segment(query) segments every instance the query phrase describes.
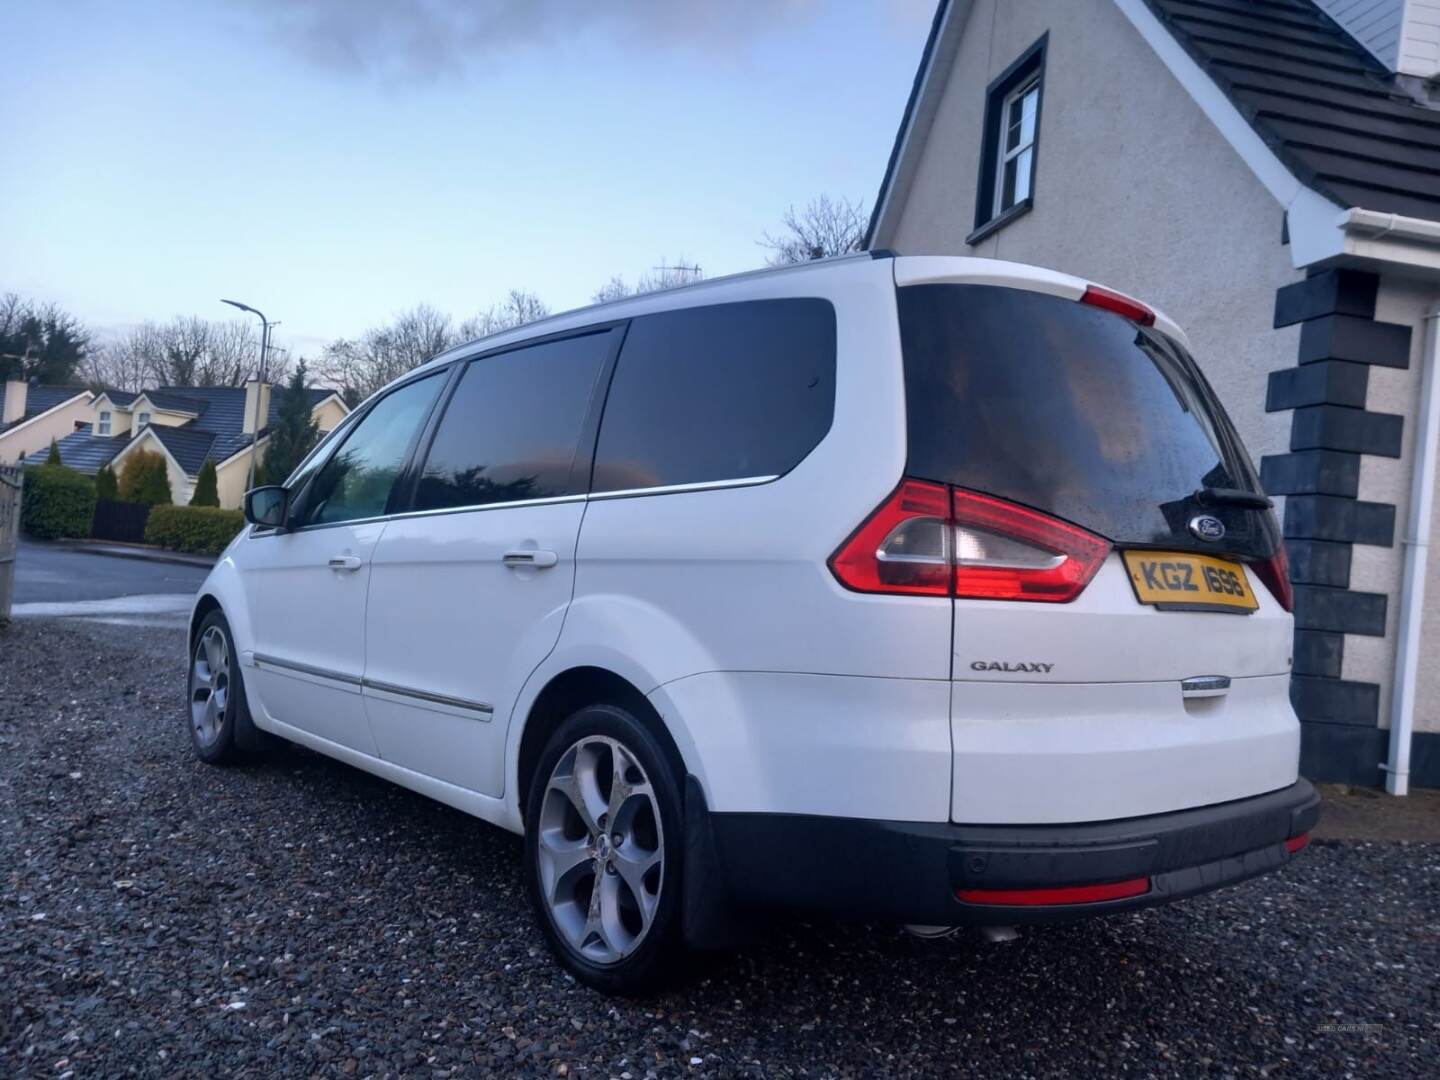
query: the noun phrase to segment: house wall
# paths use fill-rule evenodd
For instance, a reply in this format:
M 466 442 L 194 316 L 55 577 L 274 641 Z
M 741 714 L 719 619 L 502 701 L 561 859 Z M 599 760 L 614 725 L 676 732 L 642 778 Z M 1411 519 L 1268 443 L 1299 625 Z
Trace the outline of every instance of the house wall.
M 217 468 L 217 487 L 219 504 L 222 508 L 233 509 L 241 508 L 244 494 L 247 488 L 250 453 L 244 452 L 231 457 Z M 260 459 L 263 463 L 265 449 L 268 445 L 269 439 L 262 439 L 259 444 Z
M 110 465 L 118 478 L 123 471 L 126 458 L 138 449 L 160 454 L 166 460 L 167 478 L 171 492 L 171 500 L 174 505 L 187 505 L 193 493 L 193 482 L 175 462 L 158 438 L 147 432 L 135 439 L 113 458 Z
M 348 414 L 347 410 L 335 399 L 326 399 L 313 410 L 313 414 L 317 422 L 320 432 L 324 433 L 334 429 Z
M 1299 331 L 1272 329 L 1275 288 L 1300 279 L 1281 243 L 1283 211 L 1121 13 L 1110 3 L 1059 4 L 1044 0 L 977 0 L 968 17 L 955 64 L 892 234 L 876 236 L 876 245 L 908 253 L 972 254 L 1042 264 L 1110 285 L 1159 306 L 1186 329 L 1198 357 L 1255 458 L 1287 450 L 1289 418 L 1264 411 L 1267 372 L 1294 364 Z M 970 248 L 964 240 L 973 228 L 986 86 L 1045 32 L 1049 32 L 1032 210 Z
M 101 435 L 99 427 L 101 411 L 108 411 L 111 415 L 111 431 L 107 434 L 111 437 L 129 434 L 132 426 L 132 413 L 127 409 L 123 409 L 108 401 L 96 401 L 88 409 L 89 415 L 84 419 L 92 425 L 92 434 L 97 436 Z
M 52 440 L 58 441 L 73 433 L 77 422 L 89 422 L 92 411 L 88 401 L 83 398 L 69 402 L 0 435 L 0 464 L 13 464 L 19 461 L 22 455 L 32 460 L 42 460 Z

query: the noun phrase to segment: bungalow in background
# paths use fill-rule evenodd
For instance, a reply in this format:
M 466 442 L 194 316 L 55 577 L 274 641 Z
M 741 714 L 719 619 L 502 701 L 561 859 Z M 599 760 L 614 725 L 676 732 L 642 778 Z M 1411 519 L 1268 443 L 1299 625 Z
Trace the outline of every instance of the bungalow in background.
M 244 494 L 251 456 L 258 451 L 262 464 L 270 425 L 277 417 L 279 401 L 271 384 L 252 380 L 243 387 L 164 387 L 133 393 L 110 390 L 94 394 L 81 390 L 83 402 L 66 402 L 63 433 L 47 420 L 45 441 L 24 452 L 32 459 L 55 438 L 63 464 L 91 476 L 108 464 L 118 475 L 128 455 L 141 449 L 160 453 L 166 460 L 170 487 L 175 504 L 187 504 L 206 459 L 215 461 L 220 507 L 239 508 Z M 307 389 L 313 415 L 322 434 L 334 428 L 349 411 L 338 393 L 328 389 Z M 0 430 L 0 462 L 16 459 L 12 449 L 5 444 L 11 430 Z M 60 406 L 53 406 L 35 420 L 48 418 Z

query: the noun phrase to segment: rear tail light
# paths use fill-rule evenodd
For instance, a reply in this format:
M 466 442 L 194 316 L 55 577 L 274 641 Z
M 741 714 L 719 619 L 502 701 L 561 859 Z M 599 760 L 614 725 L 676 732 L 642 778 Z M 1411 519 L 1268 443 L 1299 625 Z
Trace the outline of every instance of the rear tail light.
M 1266 560 L 1249 564 L 1267 587 L 1275 599 L 1286 612 L 1292 612 L 1294 605 L 1294 595 L 1289 572 L 1288 554 L 1282 541 L 1275 554 Z
M 1074 599 L 1090 581 L 1110 550 L 1109 542 L 1075 526 L 1030 509 L 986 495 L 908 478 L 852 535 L 830 559 L 831 570 L 842 584 L 854 591 L 970 598 L 1063 602 Z
M 1059 905 L 1097 902 L 1135 897 L 1149 893 L 1151 881 L 1147 876 L 1113 883 L 1025 889 L 957 889 L 957 898 L 965 902 L 981 904 L 1027 906 L 1040 905 Z
M 1288 839 L 1283 843 L 1287 851 L 1292 854 L 1296 853 L 1308 846 L 1310 839 L 1309 832 Z
M 1139 301 L 1120 293 L 1095 285 L 1088 285 L 1079 302 L 1104 309 L 1123 316 L 1143 326 L 1153 326 L 1156 318 L 1154 311 Z

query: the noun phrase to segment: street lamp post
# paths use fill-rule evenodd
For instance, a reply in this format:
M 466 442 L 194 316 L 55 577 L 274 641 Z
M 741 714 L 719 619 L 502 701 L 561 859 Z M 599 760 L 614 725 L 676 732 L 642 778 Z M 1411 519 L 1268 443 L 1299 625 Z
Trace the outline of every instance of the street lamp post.
M 258 382 L 263 385 L 266 377 L 266 363 L 271 327 L 276 324 L 269 322 L 262 312 L 253 307 L 234 300 L 222 299 L 221 302 L 246 312 L 252 313 L 261 319 L 262 325 Z M 258 436 L 260 429 L 260 409 L 261 395 L 258 385 L 255 397 L 255 412 L 252 425 L 252 451 L 249 461 L 247 489 L 254 487 L 255 476 L 258 453 Z

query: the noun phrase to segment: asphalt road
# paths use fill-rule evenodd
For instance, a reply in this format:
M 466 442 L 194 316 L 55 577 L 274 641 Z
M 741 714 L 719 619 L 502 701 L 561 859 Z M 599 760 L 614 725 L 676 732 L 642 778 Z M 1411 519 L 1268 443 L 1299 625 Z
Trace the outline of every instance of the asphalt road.
M 0 1076 L 470 1077 L 877 1076 L 1077 1077 L 1412 1077 L 1440 1075 L 1440 844 L 1318 841 L 1278 873 L 1166 908 L 1028 931 L 1016 943 L 987 944 L 974 935 L 917 943 L 890 926 L 788 923 L 743 952 L 695 959 L 685 983 L 658 997 L 616 1001 L 578 987 L 548 957 L 520 886 L 518 839 L 422 797 L 309 752 L 287 747 L 255 766 L 217 770 L 193 759 L 182 715 L 183 631 L 30 617 L 0 630 Z
M 205 578 L 205 568 L 82 553 L 61 545 L 21 541 L 17 555 L 14 603 L 66 603 L 148 595 L 193 595 Z

